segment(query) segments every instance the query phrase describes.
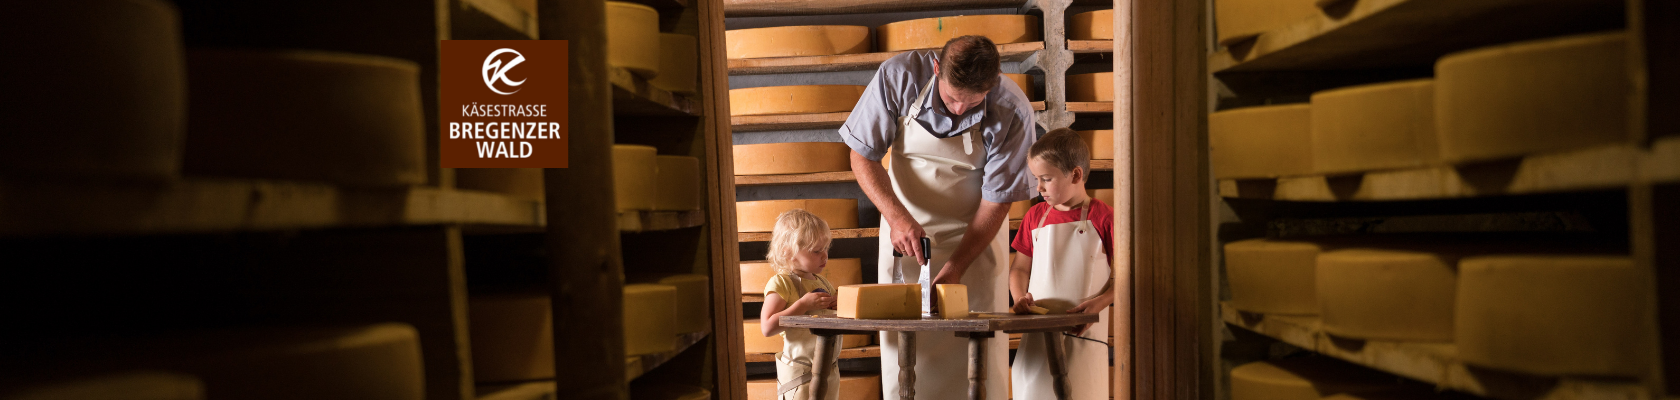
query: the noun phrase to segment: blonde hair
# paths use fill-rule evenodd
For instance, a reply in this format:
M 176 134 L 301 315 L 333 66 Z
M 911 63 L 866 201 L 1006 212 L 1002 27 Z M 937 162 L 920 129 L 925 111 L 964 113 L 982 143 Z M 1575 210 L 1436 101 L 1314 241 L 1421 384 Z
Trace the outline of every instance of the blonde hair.
M 797 251 L 826 248 L 831 240 L 828 224 L 816 215 L 802 209 L 792 209 L 782 213 L 777 217 L 766 258 L 778 273 L 791 273 L 794 268 L 794 257 Z

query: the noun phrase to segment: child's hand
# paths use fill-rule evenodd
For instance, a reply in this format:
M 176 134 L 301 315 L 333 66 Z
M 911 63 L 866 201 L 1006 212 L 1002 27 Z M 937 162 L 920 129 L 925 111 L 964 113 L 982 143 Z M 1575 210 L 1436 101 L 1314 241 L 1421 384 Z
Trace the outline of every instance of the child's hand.
M 1028 308 L 1034 305 L 1033 296 L 1029 293 L 1028 293 L 1016 299 L 1012 307 L 1012 312 L 1016 314 L 1030 315 L 1034 313 Z
M 1089 299 L 1074 307 L 1067 310 L 1067 313 L 1098 313 L 1112 304 L 1113 298 L 1105 293 L 1104 295 L 1099 295 Z M 1092 324 L 1086 324 L 1080 326 L 1075 332 L 1076 335 L 1083 334 Z
M 810 292 L 797 301 L 795 305 L 800 307 L 801 312 L 817 309 L 828 309 L 836 306 L 836 302 L 835 297 L 831 294 L 823 292 Z

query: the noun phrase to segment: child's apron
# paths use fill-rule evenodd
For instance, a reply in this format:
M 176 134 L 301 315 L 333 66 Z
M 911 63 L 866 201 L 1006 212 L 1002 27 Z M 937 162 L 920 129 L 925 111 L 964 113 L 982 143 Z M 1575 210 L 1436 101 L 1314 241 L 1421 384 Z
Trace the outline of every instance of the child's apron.
M 784 349 L 776 355 L 776 362 L 778 382 L 777 392 L 780 400 L 807 400 L 811 382 L 815 378 L 811 373 L 813 359 L 816 354 L 819 336 L 812 334 L 809 329 L 789 328 L 782 333 L 784 340 Z M 827 399 L 838 399 L 838 384 L 840 377 L 838 366 L 838 357 L 827 371 L 830 384 L 822 398 Z M 803 280 L 794 275 L 794 280 L 799 286 L 797 295 L 784 297 L 791 304 L 809 293 Z M 833 315 L 836 311 L 827 309 L 808 310 L 804 315 Z M 816 277 L 823 287 L 833 287 L 821 274 Z M 839 340 L 830 350 L 837 353 L 839 349 Z
M 1049 309 L 1050 314 L 1063 313 L 1102 292 L 1110 277 L 1110 270 L 1099 233 L 1087 216 L 1093 202 L 1089 201 L 1082 208 L 1079 222 L 1043 225 L 1052 210 L 1047 208 L 1039 222 L 1039 228 L 1031 230 L 1034 250 L 1028 292 L 1033 295 L 1035 305 Z M 1057 335 L 1053 338 L 1064 343 L 1068 387 L 1073 400 L 1108 400 L 1109 348 L 1103 343 Z M 1027 334 L 1022 338 L 1012 370 L 1013 399 L 1055 399 L 1053 380 L 1048 363 L 1048 350 L 1043 334 Z M 1094 340 L 1107 342 L 1109 327 L 1109 312 L 1106 308 L 1099 313 L 1100 319 L 1080 336 Z

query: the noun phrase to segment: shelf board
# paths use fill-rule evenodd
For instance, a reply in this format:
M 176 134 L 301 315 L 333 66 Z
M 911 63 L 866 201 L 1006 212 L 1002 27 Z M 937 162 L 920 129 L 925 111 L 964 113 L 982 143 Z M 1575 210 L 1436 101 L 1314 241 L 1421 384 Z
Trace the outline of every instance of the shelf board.
M 686 8 L 690 6 L 692 0 L 627 0 L 625 1 L 649 6 L 662 11 L 670 9 L 673 10 Z
M 844 349 L 840 351 L 839 359 L 870 358 L 880 358 L 880 349 L 879 345 L 869 345 L 860 347 Z M 750 353 L 746 355 L 746 362 L 774 362 L 775 353 Z
M 653 354 L 649 354 L 640 356 L 642 368 L 640 372 L 633 371 L 625 378 L 628 380 L 633 380 L 648 372 L 651 372 L 706 338 L 710 332 L 708 327 L 708 331 L 696 332 L 679 335 L 677 347 L 674 351 Z
M 875 70 L 881 63 L 894 56 L 911 50 L 903 51 L 817 56 L 738 59 L 728 59 L 727 63 L 730 75 L 751 75 Z M 1044 49 L 1044 42 L 1023 42 L 997 45 L 1002 62 L 1018 62 L 1026 59 L 1034 53 Z
M 511 0 L 456 0 L 457 12 L 451 14 L 453 37 L 478 39 L 527 40 L 539 38 L 537 17 L 534 11 L 516 5 Z
M 1112 40 L 1068 40 L 1068 49 L 1075 54 L 1087 54 L 1110 53 L 1114 52 Z
M 1012 219 L 1014 220 L 1009 220 L 1009 229 L 1013 231 L 1018 230 L 1022 224 L 1022 220 L 1016 219 Z
M 1066 105 L 1067 111 L 1079 114 L 1111 114 L 1114 110 L 1113 102 L 1110 101 L 1106 102 L 1068 102 Z
M 1045 101 L 1035 101 L 1031 103 L 1033 111 L 1042 111 L 1046 110 L 1047 106 Z
M 879 228 L 852 228 L 848 229 L 835 229 L 831 230 L 831 239 L 838 239 L 877 237 L 879 233 Z M 738 242 L 768 242 L 771 238 L 771 232 L 740 232 L 738 238 Z
M 691 210 L 689 211 L 643 211 L 621 212 L 618 217 L 620 232 L 628 232 L 662 231 L 702 226 L 705 222 L 705 210 Z
M 851 112 L 838 112 L 834 113 L 774 115 L 750 116 L 731 116 L 732 131 L 739 132 L 820 129 L 830 129 L 839 128 L 849 116 Z
M 796 174 L 768 175 L 735 175 L 735 186 L 764 186 L 821 183 L 833 183 L 856 182 L 855 174 L 851 171 L 841 171 L 837 172 L 827 172 Z
M 1092 171 L 1112 171 L 1114 168 L 1114 159 L 1094 159 L 1090 161 L 1090 166 Z
M 911 1 L 889 0 L 829 0 L 819 1 L 797 0 L 724 0 L 725 15 L 731 18 L 740 17 L 788 16 L 904 12 L 943 10 L 959 10 L 997 8 L 1020 8 L 1024 1 L 1016 0 L 927 0 Z
M 615 114 L 620 115 L 685 116 L 699 116 L 702 108 L 701 102 L 685 95 L 676 94 L 653 86 L 645 79 L 635 75 L 626 69 L 609 66 L 609 79 L 613 87 L 613 109 Z
M 1227 302 L 1221 302 L 1221 319 L 1229 325 L 1248 330 L 1315 352 L 1397 375 L 1434 384 L 1440 387 L 1493 398 L 1520 398 L 1536 400 L 1650 399 L 1649 393 L 1635 381 L 1612 381 L 1571 378 L 1554 379 L 1517 376 L 1479 369 L 1473 370 L 1457 360 L 1457 347 L 1449 343 L 1423 343 L 1333 338 L 1322 331 L 1317 317 L 1263 315 L 1238 311 Z

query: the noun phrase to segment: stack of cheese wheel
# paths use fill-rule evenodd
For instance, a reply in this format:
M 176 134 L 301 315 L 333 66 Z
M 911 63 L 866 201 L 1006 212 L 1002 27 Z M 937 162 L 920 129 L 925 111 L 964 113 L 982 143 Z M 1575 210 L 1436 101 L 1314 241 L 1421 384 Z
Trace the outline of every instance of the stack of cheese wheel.
M 188 59 L 191 73 L 189 119 L 184 165 L 186 174 L 325 181 L 356 186 L 395 186 L 420 184 L 426 181 L 424 127 L 419 84 L 419 68 L 414 62 L 384 57 L 312 51 L 242 50 L 191 50 Z
M 701 172 L 698 157 L 658 155 L 656 159 L 656 195 L 652 209 L 662 211 L 685 211 L 699 209 L 701 204 Z
M 631 356 L 669 352 L 675 350 L 676 338 L 679 333 L 675 316 L 677 293 L 676 286 L 661 284 L 626 284 L 623 289 L 623 302 L 622 306 L 626 355 Z
M 659 37 L 660 55 L 659 74 L 649 83 L 657 87 L 671 92 L 687 94 L 697 93 L 698 81 L 698 50 L 696 38 L 689 35 L 666 33 L 660 33 Z
M 857 85 L 797 85 L 734 89 L 729 91 L 731 116 L 772 115 L 850 112 L 862 96 L 865 86 Z
M 1094 160 L 1110 160 L 1114 159 L 1113 130 L 1093 130 L 1091 131 L 1076 131 L 1090 148 L 1090 158 Z
M 842 372 L 838 390 L 839 400 L 881 400 L 881 379 L 879 375 L 873 374 L 861 374 Z M 747 400 L 780 400 L 777 378 L 773 375 L 751 376 L 747 381 Z
M 456 187 L 461 189 L 478 190 L 507 194 L 521 199 L 544 200 L 544 181 L 542 168 L 461 168 L 455 169 Z
M 630 389 L 631 399 L 642 400 L 712 400 L 712 393 L 705 388 L 687 385 L 663 383 L 664 384 L 654 384 L 632 385 Z
M 980 35 L 986 37 L 996 44 L 1040 41 L 1041 31 L 1039 17 L 1028 15 L 975 15 L 970 16 L 938 17 L 896 22 L 879 26 L 876 30 L 879 51 L 887 52 L 920 49 L 942 48 L 949 40 L 966 35 Z
M 1231 369 L 1231 400 L 1317 400 L 1330 395 L 1345 393 L 1360 393 L 1390 390 L 1398 387 L 1395 378 L 1346 363 L 1319 357 L 1305 357 L 1281 360 L 1252 362 Z
M 1465 364 L 1536 375 L 1644 376 L 1651 367 L 1651 354 L 1656 353 L 1656 307 L 1652 271 L 1623 256 L 1508 255 L 1468 257 L 1460 262 L 1454 339 Z
M 1209 119 L 1209 147 L 1212 172 L 1216 179 L 1274 178 L 1284 176 L 1308 174 L 1314 171 L 1311 140 L 1311 106 L 1307 104 L 1250 107 L 1213 113 Z
M 0 390 L 0 398 L 9 400 L 205 400 L 203 384 L 197 377 L 180 373 L 153 371 L 133 371 L 93 377 L 62 380 L 16 388 Z
M 1215 4 L 1215 24 L 1219 45 L 1231 45 L 1252 38 L 1266 32 L 1281 28 L 1320 15 L 1320 11 L 1316 4 L 1319 0 L 1217 0 Z
M 829 142 L 790 142 L 778 143 L 733 145 L 735 175 L 766 175 L 850 171 L 850 159 L 851 149 L 845 143 Z
M 759 319 L 744 320 L 743 333 L 745 350 L 747 354 L 762 354 L 782 352 L 784 337 L 781 333 L 767 337 L 763 336 L 761 324 Z M 870 335 L 842 335 L 841 348 L 855 348 L 869 345 L 871 337 Z
M 729 30 L 725 32 L 727 58 L 735 59 L 836 55 L 866 53 L 870 52 L 870 28 L 865 26 L 822 25 L 818 26 L 791 26 Z
M 656 201 L 659 181 L 657 171 L 657 149 L 651 146 L 614 144 L 613 149 L 613 172 L 617 205 L 620 212 L 644 210 L 652 210 Z
M 606 1 L 606 9 L 608 64 L 625 69 L 645 78 L 655 78 L 659 73 L 661 64 L 660 57 L 661 44 L 658 12 L 650 7 L 635 3 L 612 1 Z
M 1252 239 L 1227 243 L 1224 247 L 1227 279 L 1230 287 L 1231 305 L 1239 310 L 1257 313 L 1295 315 L 1311 315 L 1319 312 L 1316 278 L 1317 260 L 1322 249 L 1321 245 L 1313 242 L 1264 239 Z
M 1113 72 L 1097 73 L 1071 75 L 1067 76 L 1066 84 L 1067 100 L 1071 102 L 1109 102 L 1114 100 L 1113 89 Z
M 99 0 L 71 2 L 12 2 L 7 5 L 0 32 L 11 39 L 0 45 L 0 53 L 31 59 L 27 64 L 13 60 L 29 73 L 10 73 L 0 76 L 0 84 L 8 99 L 0 123 L 9 134 L 0 135 L 0 173 L 34 177 L 50 174 L 150 179 L 178 179 L 187 98 L 179 18 L 171 2 L 156 0 Z
M 1014 74 L 1004 73 L 1004 77 L 1015 84 L 1023 93 L 1026 99 L 1030 101 L 1037 97 L 1032 82 L 1031 76 L 1028 74 Z
M 676 290 L 673 312 L 676 332 L 680 334 L 704 331 L 711 324 L 709 306 L 710 280 L 708 276 L 696 274 L 640 274 L 627 277 L 629 282 L 654 283 L 673 286 Z
M 1316 290 L 1323 330 L 1333 335 L 1348 338 L 1428 342 L 1452 342 L 1454 301 L 1458 280 L 1456 269 L 1457 256 L 1441 249 L 1395 249 L 1351 248 L 1324 252 L 1317 257 Z
M 1113 9 L 1106 9 L 1076 14 L 1071 18 L 1067 33 L 1069 39 L 1078 40 L 1114 40 L 1113 30 L 1114 24 Z
M 1614 32 L 1532 41 L 1461 52 L 1443 57 L 1436 66 L 1436 113 L 1442 157 L 1451 163 L 1518 156 L 1536 152 L 1574 149 L 1593 145 L 1624 142 L 1630 137 L 1627 121 L 1632 80 L 1626 65 L 1628 40 L 1623 32 Z
M 1323 173 L 1339 173 L 1426 166 L 1437 163 L 1439 158 L 1434 114 L 1435 110 L 1434 79 L 1422 79 L 1360 86 L 1319 92 L 1312 95 L 1310 117 L 1311 141 L 1314 170 Z
M 783 212 L 794 209 L 803 209 L 824 220 L 831 229 L 847 229 L 858 228 L 858 201 L 854 199 L 799 199 L 795 200 L 779 200 L 737 202 L 738 232 L 769 232 L 773 231 L 777 217 Z
M 516 294 L 473 296 L 469 301 L 470 336 L 474 379 L 480 382 L 504 382 L 546 379 L 554 379 L 555 368 L 553 344 L 554 336 L 550 296 L 539 294 L 517 295 Z
M 840 258 L 828 260 L 823 272 L 819 274 L 835 287 L 862 283 L 862 272 L 861 259 L 855 258 Z M 755 294 L 762 295 L 770 279 L 778 273 L 768 262 L 741 262 L 741 288 L 743 294 Z

